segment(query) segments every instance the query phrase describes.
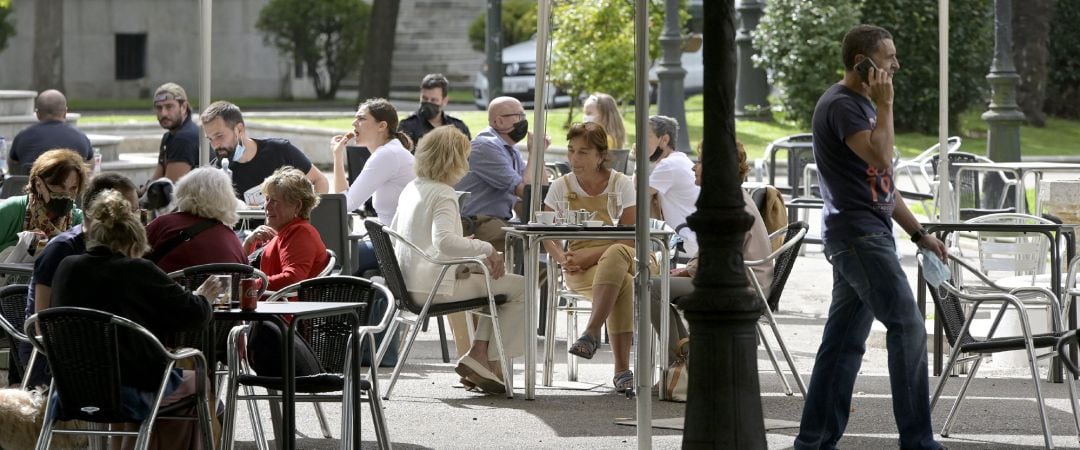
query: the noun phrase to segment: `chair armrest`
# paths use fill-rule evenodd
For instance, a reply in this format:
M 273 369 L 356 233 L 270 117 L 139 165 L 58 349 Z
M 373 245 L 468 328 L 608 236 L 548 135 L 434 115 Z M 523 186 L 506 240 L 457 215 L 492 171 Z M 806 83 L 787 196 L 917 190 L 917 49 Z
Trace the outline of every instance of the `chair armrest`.
M 744 266 L 757 266 L 772 262 L 781 254 L 785 252 L 795 245 L 798 245 L 800 241 L 804 238 L 807 232 L 807 228 L 803 228 L 794 236 L 777 249 L 764 258 L 759 260 L 754 260 L 744 261 Z M 790 224 L 773 232 L 769 237 L 770 241 L 776 237 L 785 235 Z

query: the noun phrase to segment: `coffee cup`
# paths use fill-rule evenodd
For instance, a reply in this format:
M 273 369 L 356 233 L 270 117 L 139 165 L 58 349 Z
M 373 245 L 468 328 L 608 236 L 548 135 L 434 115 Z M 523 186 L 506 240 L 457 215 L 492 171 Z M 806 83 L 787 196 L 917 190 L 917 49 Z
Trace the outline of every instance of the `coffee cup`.
M 603 226 L 604 221 L 598 220 L 587 220 L 582 224 L 586 227 L 599 227 Z
M 555 216 L 555 211 L 540 211 L 535 213 L 535 219 L 537 223 L 541 224 L 550 225 L 554 224 Z

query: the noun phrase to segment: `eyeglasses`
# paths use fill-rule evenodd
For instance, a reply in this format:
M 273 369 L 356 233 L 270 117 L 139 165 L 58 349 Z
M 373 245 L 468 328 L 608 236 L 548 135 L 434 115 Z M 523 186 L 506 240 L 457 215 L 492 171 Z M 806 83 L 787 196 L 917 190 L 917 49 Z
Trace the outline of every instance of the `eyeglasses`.
M 526 114 L 523 112 L 519 113 L 507 114 L 503 114 L 499 117 L 518 117 L 522 119 L 526 118 Z

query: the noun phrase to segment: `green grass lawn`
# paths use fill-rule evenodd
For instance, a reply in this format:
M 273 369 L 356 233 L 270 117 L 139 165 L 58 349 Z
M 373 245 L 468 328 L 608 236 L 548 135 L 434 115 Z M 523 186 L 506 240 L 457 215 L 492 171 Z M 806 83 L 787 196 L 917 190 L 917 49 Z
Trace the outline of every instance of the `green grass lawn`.
M 1024 155 L 1037 156 L 1080 155 L 1075 143 L 1080 142 L 1080 121 L 1050 118 L 1044 128 L 1023 126 L 1021 132 L 1022 151 Z M 767 144 L 777 138 L 809 131 L 781 120 L 768 122 L 745 120 L 736 120 L 736 135 L 744 144 L 750 158 L 761 158 Z M 151 123 L 155 120 L 145 100 L 139 100 L 139 107 L 146 106 L 147 113 L 142 115 L 96 115 L 93 110 L 123 109 L 130 101 L 95 101 L 95 108 L 77 107 L 74 101 L 71 110 L 84 112 L 80 122 L 86 124 Z M 984 155 L 986 146 L 986 125 L 980 117 L 982 111 L 972 111 L 961 115 L 961 126 L 964 150 Z M 277 118 L 253 120 L 260 122 L 314 127 L 346 131 L 351 127 L 352 117 L 343 114 L 341 118 L 325 119 Z M 690 97 L 686 102 L 687 124 L 691 144 L 695 147 L 703 136 L 702 95 Z M 896 144 L 906 158 L 914 156 L 937 142 L 937 136 L 917 133 L 902 133 L 897 136 Z M 568 108 L 556 108 L 548 111 L 546 117 L 548 134 L 551 138 L 553 146 L 566 146 L 565 129 L 568 118 Z M 312 106 L 319 105 L 336 108 L 355 105 L 352 101 L 318 102 L 284 102 L 279 100 L 252 99 L 239 102 L 246 106 L 250 104 L 257 110 L 275 106 Z M 467 124 L 474 134 L 487 126 L 487 112 L 476 110 L 463 110 L 452 113 Z M 628 146 L 634 142 L 635 127 L 633 105 L 622 108 Z M 581 121 L 582 113 L 580 107 L 574 109 L 572 121 Z M 469 97 L 463 92 L 455 91 L 462 101 Z M 656 114 L 656 106 L 651 106 L 649 114 Z M 532 122 L 532 112 L 528 111 L 529 119 Z M 410 112 L 401 112 L 403 118 Z

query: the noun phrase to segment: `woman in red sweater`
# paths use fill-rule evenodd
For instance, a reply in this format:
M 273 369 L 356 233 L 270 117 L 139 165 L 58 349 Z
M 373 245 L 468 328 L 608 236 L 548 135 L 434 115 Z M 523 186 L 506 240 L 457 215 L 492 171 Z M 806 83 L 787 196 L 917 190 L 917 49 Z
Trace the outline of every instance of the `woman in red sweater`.
M 259 268 L 269 277 L 268 290 L 275 291 L 300 281 L 317 276 L 328 263 L 326 248 L 319 233 L 309 222 L 310 213 L 319 201 L 312 184 L 302 172 L 297 169 L 287 166 L 277 170 L 262 183 L 262 192 L 265 198 L 266 224 L 258 227 L 244 242 L 244 252 L 249 255 L 259 247 L 263 247 Z

